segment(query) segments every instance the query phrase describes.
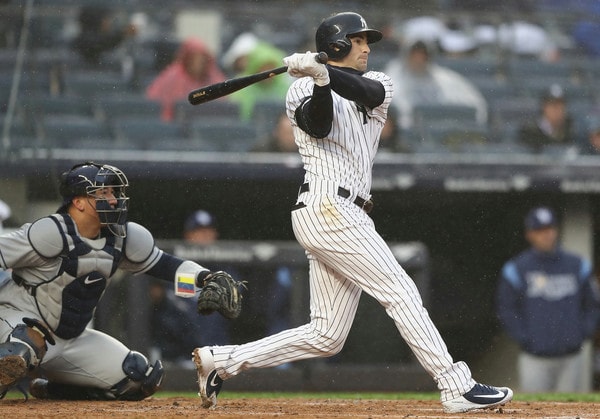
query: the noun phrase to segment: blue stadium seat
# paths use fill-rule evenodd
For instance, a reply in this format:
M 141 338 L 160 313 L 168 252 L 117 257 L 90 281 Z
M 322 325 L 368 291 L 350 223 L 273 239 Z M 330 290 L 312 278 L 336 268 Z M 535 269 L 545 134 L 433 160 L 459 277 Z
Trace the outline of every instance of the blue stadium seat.
M 96 96 L 117 93 L 125 93 L 130 91 L 130 86 L 123 78 L 120 72 L 78 70 L 68 71 L 64 74 L 65 89 L 67 94 L 85 97 L 90 99 Z
M 504 98 L 508 98 L 516 94 L 515 85 L 506 81 L 506 80 L 495 77 L 483 76 L 474 76 L 469 78 L 469 79 L 482 94 L 488 102 Z
M 469 79 L 472 77 L 487 77 L 494 78 L 500 73 L 500 69 L 496 60 L 497 59 L 484 58 L 477 56 L 471 57 L 440 57 L 436 58 L 435 62 L 440 65 L 451 69 L 455 71 Z
M 534 58 L 523 58 L 515 57 L 509 61 L 506 68 L 507 76 L 510 80 L 518 82 L 525 77 L 536 77 L 562 79 L 570 79 L 574 74 L 574 69 L 570 63 L 566 61 L 551 62 L 547 62 Z
M 24 98 L 21 101 L 26 113 L 33 119 L 47 115 L 55 115 L 59 114 L 70 115 L 75 115 L 93 117 L 92 109 L 90 105 L 90 101 L 77 96 L 68 95 L 64 96 L 52 95 L 47 94 L 45 95 L 31 95 Z
M 155 117 L 148 117 L 138 116 L 136 117 L 125 116 L 114 118 L 111 123 L 112 128 L 118 142 L 120 142 L 124 148 L 139 149 L 148 149 L 150 143 L 157 141 L 164 140 L 185 138 L 185 132 L 181 124 L 165 122 Z
M 238 152 L 249 151 L 255 144 L 257 140 L 257 131 L 255 127 L 252 123 L 240 121 L 232 121 L 226 118 L 216 119 L 203 118 L 191 121 L 189 126 L 190 138 L 202 140 L 203 151 Z
M 276 125 L 281 113 L 285 112 L 285 101 L 281 100 L 263 100 L 255 103 L 253 113 L 252 121 L 255 123 L 258 137 L 262 138 L 268 136 L 274 126 Z
M 96 117 L 109 121 L 117 117 L 130 116 L 138 116 L 159 119 L 161 108 L 160 103 L 147 99 L 143 93 L 115 93 L 100 96 L 96 98 L 94 107 Z
M 413 118 L 415 126 L 425 127 L 431 122 L 435 122 L 448 121 L 452 122 L 457 121 L 472 122 L 476 122 L 476 109 L 473 107 L 465 105 L 432 103 L 430 104 L 418 104 L 413 107 Z
M 190 121 L 196 118 L 214 117 L 219 118 L 229 118 L 233 121 L 239 120 L 240 114 L 240 107 L 238 103 L 230 101 L 226 99 L 210 101 L 196 106 L 191 105 L 187 100 L 178 101 L 175 105 L 175 119 L 182 121 Z
M 440 121 L 428 124 L 425 131 L 425 135 L 433 144 L 442 144 L 451 151 L 463 151 L 467 149 L 470 144 L 486 144 L 491 141 L 491 134 L 488 128 L 474 122 L 458 121 Z
M 76 115 L 46 115 L 41 123 L 41 134 L 44 146 L 51 148 L 76 148 L 77 141 L 84 140 L 105 139 L 112 138 L 112 134 L 108 126 L 103 122 L 92 117 Z

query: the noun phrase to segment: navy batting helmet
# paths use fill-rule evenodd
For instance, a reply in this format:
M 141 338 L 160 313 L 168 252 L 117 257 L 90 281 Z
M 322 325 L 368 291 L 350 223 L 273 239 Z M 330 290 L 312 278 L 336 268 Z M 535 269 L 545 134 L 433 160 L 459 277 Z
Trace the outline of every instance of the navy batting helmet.
M 319 52 L 323 51 L 327 53 L 329 58 L 333 60 L 341 59 L 349 53 L 352 46 L 349 36 L 361 33 L 366 33 L 368 43 L 373 43 L 381 40 L 383 35 L 380 31 L 369 28 L 365 20 L 361 15 L 351 12 L 343 12 L 327 18 L 321 23 L 316 32 L 316 47 Z
M 96 201 L 96 208 L 101 224 L 107 226 L 114 235 L 125 237 L 125 232 L 124 226 L 126 222 L 128 206 L 126 202 L 130 199 L 125 195 L 125 190 L 128 185 L 128 179 L 122 171 L 114 166 L 97 164 L 92 162 L 87 162 L 76 165 L 61 175 L 59 189 L 63 202 L 57 212 L 62 213 L 66 212 L 73 198 L 79 196 L 92 196 Z M 95 192 L 101 189 L 111 187 L 117 202 L 116 206 L 112 206 L 107 199 L 95 196 Z

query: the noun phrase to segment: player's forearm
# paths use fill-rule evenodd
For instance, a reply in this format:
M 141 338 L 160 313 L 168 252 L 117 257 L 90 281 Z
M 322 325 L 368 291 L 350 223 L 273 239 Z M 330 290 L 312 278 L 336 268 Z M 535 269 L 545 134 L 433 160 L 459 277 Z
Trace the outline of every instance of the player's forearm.
M 382 104 L 385 98 L 385 87 L 378 81 L 363 77 L 359 72 L 328 66 L 331 88 L 339 95 L 347 99 L 364 105 L 372 109 Z
M 183 271 L 194 276 L 192 277 L 196 280 L 199 273 L 208 271 L 207 269 L 196 263 L 191 261 L 186 261 L 177 257 L 167 253 L 163 253 L 155 265 L 146 272 L 148 274 L 157 278 L 171 282 L 175 281 L 179 272 Z
M 331 130 L 333 119 L 333 101 L 331 95 L 331 87 L 328 85 L 322 87 L 315 85 L 313 89 L 313 95 L 302 102 L 295 112 L 295 117 L 299 127 L 313 138 L 323 138 L 327 136 Z

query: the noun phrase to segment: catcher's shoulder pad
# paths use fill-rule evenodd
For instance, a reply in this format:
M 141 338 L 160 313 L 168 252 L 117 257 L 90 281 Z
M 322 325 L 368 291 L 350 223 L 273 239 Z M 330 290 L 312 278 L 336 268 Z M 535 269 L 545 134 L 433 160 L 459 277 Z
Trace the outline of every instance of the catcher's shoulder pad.
M 27 233 L 30 244 L 37 253 L 43 257 L 48 258 L 54 258 L 61 254 L 64 245 L 63 236 L 56 221 L 50 217 L 44 217 L 32 223 L 29 228 Z
M 127 231 L 125 249 L 125 255 L 128 260 L 135 263 L 140 263 L 146 260 L 151 255 L 155 245 L 154 238 L 148 229 L 134 222 L 127 222 Z

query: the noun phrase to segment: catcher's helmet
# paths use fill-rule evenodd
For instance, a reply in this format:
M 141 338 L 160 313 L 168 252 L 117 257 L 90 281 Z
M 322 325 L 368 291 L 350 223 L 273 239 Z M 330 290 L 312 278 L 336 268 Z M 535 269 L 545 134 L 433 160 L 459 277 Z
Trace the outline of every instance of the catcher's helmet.
M 349 53 L 352 46 L 351 42 L 348 36 L 360 33 L 366 33 L 368 43 L 373 43 L 382 39 L 382 33 L 377 30 L 369 28 L 365 20 L 361 15 L 351 12 L 343 12 L 327 18 L 321 23 L 316 32 L 316 45 L 317 51 L 325 51 L 330 59 L 335 60 L 343 58 Z
M 129 199 L 125 194 L 125 190 L 128 185 L 128 179 L 122 171 L 114 166 L 97 164 L 92 162 L 87 162 L 76 165 L 61 175 L 59 188 L 63 201 L 62 206 L 58 209 L 58 213 L 65 213 L 74 196 L 90 196 L 96 200 L 96 208 L 101 224 L 108 227 L 109 231 L 118 236 L 125 237 L 125 226 L 128 208 L 126 203 Z M 109 187 L 113 189 L 113 194 L 117 201 L 115 206 L 110 205 L 107 199 L 95 196 L 96 191 Z

